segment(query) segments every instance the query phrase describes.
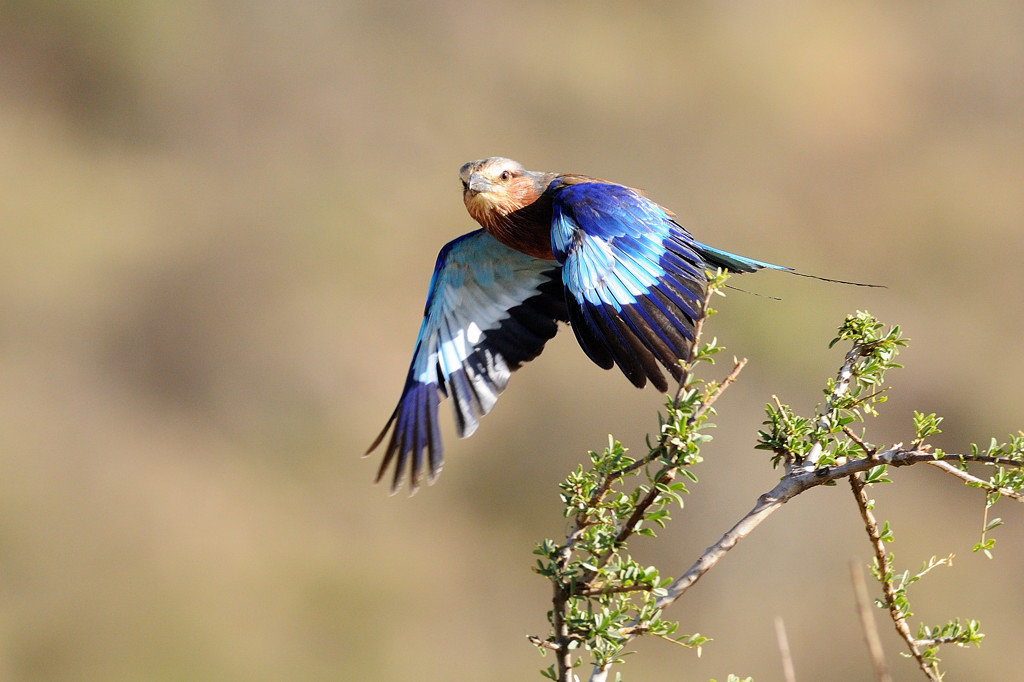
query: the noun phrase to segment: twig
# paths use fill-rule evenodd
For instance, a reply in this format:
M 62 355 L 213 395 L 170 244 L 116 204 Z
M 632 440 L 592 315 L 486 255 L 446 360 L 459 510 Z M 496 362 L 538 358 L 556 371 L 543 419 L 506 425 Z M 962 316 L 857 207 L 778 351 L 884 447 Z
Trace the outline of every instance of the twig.
M 562 585 L 556 582 L 554 587 L 552 625 L 555 633 L 555 641 L 552 647 L 555 651 L 558 680 L 569 680 L 572 668 L 571 650 L 569 646 L 570 640 L 569 626 L 565 619 L 565 613 L 568 596 L 567 591 Z
M 828 416 L 833 410 L 834 405 L 848 394 L 850 386 L 854 379 L 854 368 L 857 361 L 867 353 L 869 347 L 857 342 L 847 353 L 841 366 L 825 406 L 821 411 L 817 423 L 817 429 L 824 434 L 829 425 Z M 824 444 L 823 440 L 818 439 L 811 448 L 803 462 L 797 463 L 799 468 L 806 470 L 813 470 L 816 466 L 823 453 Z
M 738 376 L 748 362 L 746 358 L 742 359 L 734 359 L 734 366 L 728 375 L 716 386 L 714 390 L 688 419 L 687 424 L 691 424 L 704 415 L 714 404 L 729 386 L 735 382 Z M 671 452 L 666 453 L 667 446 L 662 435 L 660 443 L 652 451 L 649 455 L 636 461 L 629 465 L 610 473 L 602 490 L 610 486 L 612 482 L 625 475 L 648 464 L 659 457 L 664 453 L 666 457 L 672 457 Z M 680 388 L 674 399 L 674 403 L 678 404 L 682 388 L 685 384 L 686 376 L 680 383 Z M 688 366 L 686 372 L 690 371 Z
M 852 559 L 849 566 L 856 604 L 865 640 L 877 682 L 891 682 L 891 678 L 885 658 L 882 645 L 871 607 L 871 603 L 860 563 Z
M 615 539 L 615 546 L 619 547 L 632 535 L 638 525 L 643 519 L 647 511 L 661 494 L 660 486 L 673 482 L 677 472 L 677 467 L 672 466 L 667 468 L 655 478 L 655 482 L 641 501 L 637 504 L 629 518 L 621 527 Z M 597 565 L 602 566 L 606 564 L 614 550 L 609 550 L 600 559 Z
M 553 642 L 548 643 L 547 648 L 555 651 L 558 680 L 565 681 L 570 679 L 572 664 L 571 650 L 569 646 L 571 640 L 570 629 L 565 617 L 569 594 L 569 588 L 558 581 L 552 581 L 553 589 L 551 622 L 554 633 Z M 560 567 L 564 569 L 570 559 L 572 548 L 586 525 L 585 520 L 582 515 L 578 515 L 575 526 L 568 536 L 564 544 L 560 547 L 557 560 Z
M 776 633 L 776 637 L 782 665 L 784 682 L 796 682 L 795 670 L 793 664 L 789 643 L 785 627 L 784 622 L 781 616 L 776 616 L 774 623 Z
M 537 647 L 554 651 L 559 651 L 559 646 L 547 640 L 541 638 L 535 635 L 528 635 L 527 638 L 533 645 Z
M 870 446 L 865 442 L 851 429 L 847 426 L 843 426 L 842 429 L 844 434 L 856 443 L 864 452 L 869 458 L 873 457 L 877 450 L 878 449 Z
M 624 594 L 638 592 L 650 592 L 653 588 L 647 585 L 639 584 L 621 585 L 607 587 L 586 585 L 578 589 L 574 594 L 577 596 L 590 597 L 617 594 Z
M 954 637 L 944 637 L 920 639 L 915 640 L 918 645 L 928 648 L 945 644 L 956 644 L 963 647 L 964 641 L 963 637 Z
M 730 385 L 734 383 L 740 373 L 746 365 L 748 361 L 746 358 L 738 359 L 734 356 L 733 360 L 734 364 L 733 368 L 730 372 L 718 385 L 709 397 L 699 406 L 690 419 L 691 422 L 695 421 L 707 413 L 718 399 Z
M 848 479 L 874 550 L 885 604 L 888 609 L 896 631 L 906 644 L 909 651 L 926 677 L 934 682 L 940 682 L 940 678 L 933 665 L 924 659 L 918 644 L 907 623 L 905 615 L 897 603 L 895 590 L 889 576 L 892 570 L 879 530 L 878 524 L 870 508 L 870 503 L 865 492 L 865 485 L 857 475 L 851 475 Z
M 977 486 L 1015 500 L 1019 502 L 1024 502 L 1024 494 L 1004 488 L 993 486 L 990 482 L 974 476 L 969 473 L 950 464 L 946 461 L 936 460 L 928 463 L 939 469 L 964 481 L 965 483 Z

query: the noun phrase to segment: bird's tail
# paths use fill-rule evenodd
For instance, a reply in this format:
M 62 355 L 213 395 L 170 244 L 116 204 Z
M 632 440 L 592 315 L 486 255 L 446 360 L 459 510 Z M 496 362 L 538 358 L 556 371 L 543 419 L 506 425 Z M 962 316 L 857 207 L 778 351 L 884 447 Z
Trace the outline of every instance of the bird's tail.
M 871 284 L 830 278 L 798 272 L 792 268 L 757 260 L 723 251 L 698 242 L 695 245 L 707 261 L 714 266 L 723 268 L 735 273 L 750 273 L 765 269 L 770 269 L 787 272 L 796 275 L 828 282 L 862 287 L 879 288 L 885 288 L 884 285 Z
M 723 251 L 698 242 L 694 244 L 706 261 L 712 265 L 723 268 L 735 273 L 751 273 L 763 269 L 771 269 L 785 271 L 792 271 L 792 268 L 753 259 Z

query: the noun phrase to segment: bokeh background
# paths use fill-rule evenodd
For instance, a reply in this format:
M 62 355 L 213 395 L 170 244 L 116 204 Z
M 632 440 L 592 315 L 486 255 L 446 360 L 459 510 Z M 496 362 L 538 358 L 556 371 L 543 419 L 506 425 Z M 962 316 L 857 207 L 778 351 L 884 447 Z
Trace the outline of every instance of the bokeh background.
M 439 483 L 410 498 L 370 484 L 378 461 L 360 458 L 399 397 L 436 252 L 444 242 L 474 228 L 461 203 L 456 170 L 466 160 L 506 154 L 533 168 L 587 173 L 638 186 L 674 210 L 697 236 L 717 246 L 818 274 L 887 284 L 870 291 L 766 272 L 734 283 L 757 294 L 730 292 L 709 332 L 751 364 L 725 398 L 699 483 L 661 542 L 637 542 L 635 555 L 676 575 L 778 480 L 765 455 L 752 450 L 764 403 L 775 393 L 804 413 L 812 411 L 843 353 L 826 347 L 843 315 L 861 308 L 902 326 L 912 341 L 883 416 L 870 424 L 875 442 L 909 441 L 912 409 L 946 416 L 938 445 L 954 451 L 1024 427 L 1020 396 L 1024 230 L 1024 4 L 1014 1 L 673 3 L 460 2 L 0 0 L 0 678 L 14 680 L 522 680 L 547 665 L 523 636 L 546 633 L 547 584 L 530 572 L 534 542 L 563 533 L 555 483 L 611 434 L 636 449 L 655 426 L 660 396 L 592 366 L 566 331 L 524 372 L 470 441 L 456 441 L 446 411 L 447 467 Z M 763 680 L 782 676 L 772 620 L 784 618 L 799 679 L 864 680 L 871 674 L 854 610 L 847 563 L 871 557 L 849 492 L 820 489 L 793 501 L 730 554 L 670 615 L 713 639 L 700 657 L 662 642 L 642 642 L 624 670 L 628 679 L 704 680 L 733 672 Z M 899 567 L 914 569 L 934 554 L 958 557 L 914 589 L 915 622 L 977 617 L 989 635 L 981 651 L 944 650 L 951 679 L 1005 679 L 1024 667 L 1023 516 L 1003 502 L 995 562 L 969 552 L 982 523 L 981 495 L 930 469 L 896 472 L 897 485 L 876 489 L 879 516 L 893 521 Z M 898 680 L 918 679 L 879 613 L 887 653 Z

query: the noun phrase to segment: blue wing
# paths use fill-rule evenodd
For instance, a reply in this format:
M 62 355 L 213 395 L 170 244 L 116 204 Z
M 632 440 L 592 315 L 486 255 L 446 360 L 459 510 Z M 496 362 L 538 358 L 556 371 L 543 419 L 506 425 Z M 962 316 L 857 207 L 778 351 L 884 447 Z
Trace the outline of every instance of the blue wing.
M 563 264 L 563 280 L 571 325 L 582 348 L 595 363 L 607 370 L 616 364 L 633 384 L 642 388 L 648 379 L 663 392 L 668 388 L 659 364 L 678 380 L 681 375 L 680 360 L 690 357 L 695 322 L 700 314 L 706 289 L 705 261 L 692 237 L 662 208 L 630 188 L 593 181 L 559 186 L 553 194 L 552 244 L 557 260 Z
M 443 452 L 438 425 L 437 408 L 443 397 L 452 397 L 458 435 L 466 438 L 476 430 L 479 418 L 489 413 L 514 370 L 537 356 L 557 330 L 557 322 L 568 320 L 557 264 L 528 256 L 505 246 L 481 229 L 451 241 L 440 251 L 429 287 L 424 316 L 402 396 L 390 420 L 368 451 L 373 451 L 394 427 L 376 478 L 379 482 L 393 462 L 392 492 L 398 488 L 407 470 L 413 491 L 418 486 L 426 454 L 431 482 L 443 465 Z
M 765 268 L 790 270 L 784 267 L 725 252 L 697 242 L 666 210 L 632 189 L 620 185 L 572 179 L 553 182 L 552 243 L 556 258 L 563 266 L 563 277 L 570 323 L 582 348 L 595 363 L 607 370 L 616 364 L 636 387 L 643 387 L 648 379 L 662 392 L 668 389 L 661 367 L 665 367 L 677 381 L 681 376 L 681 361 L 691 354 L 695 323 L 701 311 L 707 285 L 706 269 L 720 266 L 735 272 L 751 272 Z

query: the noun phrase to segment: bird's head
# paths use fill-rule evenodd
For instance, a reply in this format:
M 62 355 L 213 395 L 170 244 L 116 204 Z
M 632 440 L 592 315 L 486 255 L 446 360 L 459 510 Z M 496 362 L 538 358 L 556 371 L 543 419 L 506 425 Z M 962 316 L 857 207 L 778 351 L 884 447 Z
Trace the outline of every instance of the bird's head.
M 465 163 L 460 170 L 465 205 L 472 217 L 484 226 L 531 204 L 539 198 L 551 181 L 553 174 L 529 171 L 516 161 L 500 156 Z

